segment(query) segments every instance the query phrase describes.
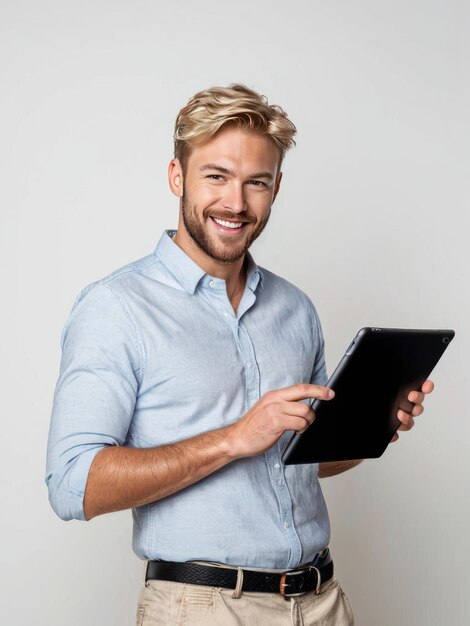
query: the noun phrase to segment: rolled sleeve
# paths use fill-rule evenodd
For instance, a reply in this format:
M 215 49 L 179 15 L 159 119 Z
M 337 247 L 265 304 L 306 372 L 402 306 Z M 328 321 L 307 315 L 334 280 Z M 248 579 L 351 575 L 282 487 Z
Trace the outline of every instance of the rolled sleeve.
M 83 291 L 77 299 L 62 336 L 62 355 L 60 373 L 54 396 L 48 446 L 46 476 L 50 503 L 55 512 L 64 520 L 76 519 L 84 520 L 83 501 L 89 470 L 95 456 L 104 447 L 112 445 L 124 445 L 133 414 L 142 370 L 142 346 L 137 328 L 122 298 L 115 294 L 107 284 L 94 284 Z

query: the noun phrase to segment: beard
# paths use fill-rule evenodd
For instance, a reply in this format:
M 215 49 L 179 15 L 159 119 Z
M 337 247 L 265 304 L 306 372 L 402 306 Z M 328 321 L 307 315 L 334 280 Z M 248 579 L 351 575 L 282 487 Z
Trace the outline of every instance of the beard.
M 241 242 L 234 242 L 232 236 L 218 235 L 217 241 L 208 231 L 205 222 L 209 218 L 209 209 L 203 212 L 202 218 L 198 215 L 197 207 L 188 202 L 183 191 L 182 200 L 182 214 L 183 222 L 187 232 L 198 248 L 214 261 L 225 264 L 231 264 L 243 257 L 253 242 L 257 239 L 264 229 L 269 219 L 271 210 L 267 214 L 262 221 L 257 223 L 256 217 L 246 212 L 240 215 L 221 211 L 213 216 L 222 219 L 238 219 L 255 225 L 248 236 L 244 237 Z M 242 228 L 249 228 L 248 224 Z

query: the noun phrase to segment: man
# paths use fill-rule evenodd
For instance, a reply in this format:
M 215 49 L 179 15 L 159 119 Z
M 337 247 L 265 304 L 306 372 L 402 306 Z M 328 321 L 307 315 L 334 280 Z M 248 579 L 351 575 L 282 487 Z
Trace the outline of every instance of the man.
M 284 467 L 280 459 L 291 431 L 301 431 L 315 419 L 307 401 L 312 398 L 330 399 L 334 394 L 327 388 L 321 325 L 310 299 L 294 286 L 255 264 L 247 249 L 265 228 L 281 182 L 281 167 L 285 151 L 292 146 L 295 128 L 280 107 L 270 106 L 265 98 L 241 85 L 200 91 L 179 113 L 175 129 L 175 154 L 168 171 L 171 190 L 180 200 L 178 229 L 164 233 L 154 253 L 85 288 L 77 300 L 62 337 L 63 357 L 54 402 L 49 445 L 47 480 L 52 507 L 63 519 L 89 519 L 107 512 L 133 508 L 135 552 L 149 562 L 137 614 L 137 624 L 353 624 L 352 610 L 334 575 L 329 550 L 329 521 L 318 478 L 333 475 L 357 465 L 361 461 Z M 401 429 L 410 429 L 432 384 L 428 382 L 408 397 L 415 405 L 411 415 L 400 411 Z

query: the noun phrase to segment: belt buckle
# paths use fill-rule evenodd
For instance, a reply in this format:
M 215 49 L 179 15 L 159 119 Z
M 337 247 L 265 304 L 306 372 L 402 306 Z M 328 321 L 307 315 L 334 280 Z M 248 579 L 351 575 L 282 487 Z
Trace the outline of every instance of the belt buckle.
M 290 586 L 286 579 L 289 576 L 294 576 L 298 575 L 303 574 L 312 570 L 312 569 L 316 571 L 317 575 L 317 583 L 315 591 L 316 595 L 318 592 L 318 590 L 321 584 L 321 577 L 318 568 L 312 566 L 308 566 L 308 567 L 290 572 L 285 573 L 281 576 L 280 583 L 280 594 L 287 600 L 292 597 L 296 597 L 304 595 L 308 590 L 292 593 L 286 592 L 286 587 Z

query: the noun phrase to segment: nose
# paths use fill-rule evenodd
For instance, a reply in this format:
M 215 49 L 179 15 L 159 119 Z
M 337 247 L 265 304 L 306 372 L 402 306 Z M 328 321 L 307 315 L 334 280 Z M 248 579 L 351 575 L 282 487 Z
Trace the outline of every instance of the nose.
M 246 210 L 246 203 L 243 185 L 241 184 L 232 183 L 228 185 L 223 198 L 223 207 L 235 213 L 240 213 Z

